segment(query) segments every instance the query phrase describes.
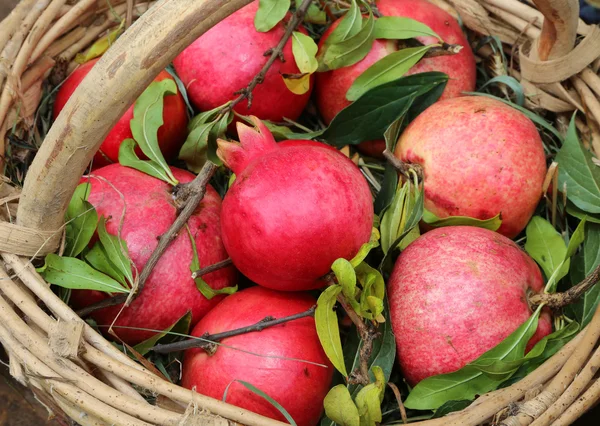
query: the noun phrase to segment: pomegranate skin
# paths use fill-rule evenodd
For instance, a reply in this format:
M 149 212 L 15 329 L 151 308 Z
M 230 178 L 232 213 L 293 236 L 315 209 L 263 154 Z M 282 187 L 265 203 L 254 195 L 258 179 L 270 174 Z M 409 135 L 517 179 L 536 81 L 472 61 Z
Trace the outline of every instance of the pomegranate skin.
M 405 162 L 422 165 L 424 174 L 425 207 L 439 217 L 464 216 L 488 220 L 501 212 L 502 224 L 498 232 L 510 238 L 516 237 L 525 227 L 531 218 L 542 195 L 543 182 L 547 171 L 543 145 L 536 127 L 524 114 L 497 100 L 478 96 L 468 96 L 441 101 L 431 106 L 412 122 L 402 134 L 396 147 L 395 156 Z
M 173 63 L 178 75 L 186 86 L 188 95 L 195 107 L 202 111 L 210 110 L 238 97 L 235 92 L 246 87 L 260 71 L 269 58 L 263 54 L 278 44 L 286 30 L 282 22 L 268 32 L 262 33 L 255 30 L 254 19 L 258 6 L 258 0 L 240 9 L 216 25 L 195 41 L 174 59 Z M 294 121 L 299 117 L 309 100 L 313 85 L 312 78 L 309 92 L 297 96 L 286 87 L 281 74 L 296 74 L 300 72 L 295 62 L 292 50 L 291 38 L 282 50 L 286 61 L 276 60 L 267 73 L 263 83 L 256 86 L 252 93 L 252 102 L 250 110 L 245 99 L 233 109 L 240 114 L 246 115 L 252 114 L 266 120 L 281 122 L 285 117 Z M 297 30 L 307 34 L 302 26 Z
M 168 230 L 176 217 L 176 209 L 173 205 L 169 184 L 133 169 L 116 164 L 96 170 L 91 176 L 91 191 L 88 200 L 96 209 L 99 216 L 112 217 L 107 223 L 107 232 L 117 236 L 124 203 L 126 208 L 120 236 L 127 242 L 129 254 L 137 269 L 141 271 L 158 243 L 158 238 Z M 198 291 L 191 277 L 190 266 L 193 254 L 191 242 L 188 234 L 184 229 L 165 251 L 147 281 L 144 288 L 132 304 L 119 315 L 115 325 L 162 330 L 170 326 L 188 311 L 192 311 L 192 326 L 224 297 L 218 295 L 209 301 Z M 211 186 L 207 186 L 207 191 L 199 207 L 187 223 L 194 237 L 201 268 L 229 258 L 221 241 L 219 220 L 221 205 L 220 197 Z M 204 280 L 214 289 L 235 285 L 237 277 L 235 268 L 229 267 L 203 276 Z M 77 308 L 85 307 L 108 297 L 106 293 L 94 291 L 73 291 L 71 300 Z M 122 340 L 129 344 L 136 344 L 152 336 L 152 332 L 119 328 L 114 330 Z M 95 311 L 91 316 L 101 326 L 111 325 L 122 305 Z M 183 170 L 172 168 L 174 176 L 182 183 L 191 181 L 195 176 Z
M 357 167 L 338 150 L 305 141 L 294 141 L 277 144 L 266 127 L 254 117 L 257 131 L 239 122 L 237 128 L 241 144 L 219 141 L 219 155 L 238 177 L 224 198 L 221 223 L 224 244 L 236 268 L 257 284 L 277 290 L 296 291 L 318 288 L 324 285 L 320 278 L 329 272 L 332 263 L 339 258 L 351 259 L 370 238 L 374 214 L 371 194 L 367 183 Z
M 187 126 L 188 120 L 185 102 L 179 90 L 176 95 L 168 95 L 164 97 L 163 112 L 163 124 L 158 130 L 157 137 L 159 146 L 166 160 L 170 161 L 176 158 L 181 147 L 187 136 Z M 133 117 L 134 104 L 132 105 L 119 120 L 109 133 L 103 142 L 93 161 L 93 168 L 96 169 L 112 163 L 118 163 L 119 148 L 122 141 L 133 137 L 130 127 L 130 122 Z M 94 59 L 78 67 L 63 83 L 57 94 L 53 108 L 53 116 L 55 120 L 77 87 L 99 59 Z M 167 78 L 173 80 L 170 74 L 166 71 L 161 71 L 154 81 L 161 81 Z M 146 157 L 137 146 L 136 152 L 140 158 L 146 159 Z
M 183 361 L 182 386 L 221 400 L 228 385 L 226 402 L 274 419 L 287 422 L 278 410 L 265 400 L 234 380 L 240 380 L 248 382 L 264 392 L 284 407 L 299 426 L 312 426 L 317 425 L 323 409 L 323 400 L 329 389 L 334 369 L 320 345 L 313 317 L 307 317 L 262 330 L 225 339 L 220 342 L 230 347 L 220 346 L 214 355 L 210 356 L 200 349 L 187 350 Z M 317 300 L 305 293 L 283 293 L 259 287 L 253 287 L 229 296 L 204 317 L 192 331 L 194 336 L 231 330 L 251 325 L 269 316 L 280 318 L 300 313 L 315 305 Z M 229 347 L 239 348 L 255 354 L 238 351 Z M 302 360 L 320 364 L 325 367 L 298 361 Z
M 430 376 L 456 371 L 494 347 L 526 321 L 532 313 L 527 302 L 527 290 L 542 291 L 544 282 L 538 266 L 512 241 L 498 233 L 477 227 L 458 226 L 439 228 L 428 232 L 407 247 L 397 260 L 388 285 L 392 324 L 397 343 L 399 364 L 409 384 L 413 385 Z M 551 320 L 548 311 L 543 311 L 539 319 L 537 331 L 528 343 L 526 351 L 552 331 Z
M 456 55 L 424 58 L 405 75 L 434 71 L 446 73 L 450 78 L 441 99 L 459 96 L 465 91 L 475 91 L 476 73 L 475 59 L 468 42 L 456 20 L 446 12 L 425 0 L 379 0 L 376 5 L 384 16 L 407 17 L 421 22 L 427 25 L 447 43 L 460 45 L 464 48 Z M 380 59 L 397 50 L 394 41 L 378 39 L 373 42 L 372 48 L 365 58 L 353 65 L 324 73 L 317 73 L 315 93 L 316 101 L 320 113 L 326 124 L 330 123 L 337 114 L 351 103 L 346 98 L 346 94 L 354 82 L 363 72 Z M 380 158 L 386 143 L 382 140 L 364 142 L 357 147 L 364 154 Z M 325 32 L 319 44 L 320 49 L 332 31 L 339 23 L 339 19 Z M 425 45 L 433 44 L 439 41 L 434 37 L 419 37 L 418 40 Z

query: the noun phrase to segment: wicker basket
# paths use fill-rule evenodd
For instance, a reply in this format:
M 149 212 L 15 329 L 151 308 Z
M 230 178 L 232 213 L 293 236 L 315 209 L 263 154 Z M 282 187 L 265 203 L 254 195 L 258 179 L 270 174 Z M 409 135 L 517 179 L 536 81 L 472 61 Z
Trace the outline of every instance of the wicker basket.
M 112 0 L 113 9 L 108 11 L 105 0 L 23 0 L 0 25 L 0 155 L 4 156 L 6 130 L 18 126 L 36 135 L 31 124 L 42 99 L 41 82 L 71 68 L 74 56 L 118 24 L 110 17 L 115 13 L 126 17 L 127 26 L 139 16 L 139 20 L 118 39 L 84 80 L 49 131 L 30 167 L 21 191 L 4 184 L 0 188 L 4 216 L 0 226 L 0 341 L 9 355 L 11 375 L 33 391 L 52 413 L 83 425 L 179 425 L 210 424 L 281 425 L 285 424 L 171 384 L 120 352 L 82 320 L 54 294 L 32 266 L 30 259 L 56 250 L 60 243 L 64 213 L 81 175 L 111 127 L 151 81 L 180 52 L 202 33 L 252 0 L 162 0 L 155 2 Z M 430 0 L 461 19 L 474 34 L 498 36 L 515 65 L 510 72 L 521 81 L 527 94 L 526 107 L 552 113 L 560 125 L 576 110 L 581 111 L 577 123 L 585 142 L 600 154 L 600 78 L 597 73 L 600 62 L 600 29 L 578 21 L 578 0 L 535 0 L 540 9 L 517 0 Z M 501 414 L 503 425 L 569 425 L 600 399 L 600 381 L 596 375 L 600 361 L 600 350 L 595 350 L 600 336 L 600 308 L 589 325 L 574 339 L 530 375 L 514 385 L 483 396 L 466 409 L 443 418 L 418 423 L 425 425 L 479 425 Z M 476 52 L 480 60 L 494 62 L 497 52 L 485 46 Z M 155 406 L 147 403 L 141 393 L 157 395 Z

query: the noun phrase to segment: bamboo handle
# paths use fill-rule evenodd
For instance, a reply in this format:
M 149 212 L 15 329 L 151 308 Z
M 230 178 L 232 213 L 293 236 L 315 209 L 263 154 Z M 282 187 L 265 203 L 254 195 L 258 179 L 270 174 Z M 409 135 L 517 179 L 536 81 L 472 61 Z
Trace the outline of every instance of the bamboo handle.
M 17 225 L 41 231 L 56 231 L 62 226 L 66 209 L 79 180 L 93 156 L 112 127 L 153 79 L 186 47 L 220 21 L 253 0 L 160 0 L 127 30 L 107 52 L 79 85 L 54 123 L 29 169 L 25 182 L 17 213 Z

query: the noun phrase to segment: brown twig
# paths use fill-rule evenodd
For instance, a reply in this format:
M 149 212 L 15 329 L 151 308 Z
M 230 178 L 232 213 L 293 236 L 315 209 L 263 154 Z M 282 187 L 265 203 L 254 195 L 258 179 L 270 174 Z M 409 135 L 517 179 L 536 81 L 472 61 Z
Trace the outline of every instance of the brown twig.
M 545 304 L 551 308 L 556 309 L 566 306 L 577 300 L 593 286 L 600 281 L 600 265 L 594 269 L 589 275 L 578 284 L 564 292 L 549 294 L 535 294 L 530 299 L 530 303 L 536 306 L 541 304 Z
M 453 44 L 449 44 L 444 42 L 441 46 L 432 47 L 426 52 L 423 58 L 430 58 L 442 56 L 446 56 L 458 54 L 463 48 L 463 45 Z
M 338 301 L 357 328 L 361 339 L 363 343 L 360 349 L 359 356 L 360 363 L 358 368 L 354 371 L 350 373 L 349 383 L 366 385 L 370 383 L 368 363 L 372 353 L 373 345 L 374 340 L 377 338 L 378 334 L 372 323 L 363 321 L 354 310 L 347 302 L 342 294 L 340 294 L 337 299 Z
M 248 99 L 248 109 L 250 109 L 252 101 L 252 92 L 258 84 L 262 84 L 268 71 L 278 57 L 284 62 L 283 49 L 297 27 L 302 22 L 307 11 L 313 0 L 304 0 L 293 15 L 289 23 L 283 36 L 276 47 L 272 48 L 265 52 L 265 56 L 270 55 L 268 60 L 260 71 L 246 87 L 236 92 L 239 96 L 226 106 L 221 113 L 221 116 L 232 111 L 234 107 L 245 99 Z
M 120 294 L 90 306 L 78 311 L 79 316 L 86 316 L 99 309 L 126 303 L 128 306 L 143 289 L 146 281 L 157 263 L 164 252 L 175 238 L 197 208 L 205 194 L 207 185 L 217 168 L 212 162 L 208 161 L 193 181 L 176 187 L 175 196 L 175 204 L 183 207 L 180 213 L 167 232 L 160 237 L 158 244 L 148 261 L 145 265 L 139 277 L 137 288 L 133 288 L 129 294 Z
M 210 349 L 214 347 L 215 343 L 224 339 L 252 332 L 259 332 L 267 328 L 306 317 L 313 316 L 316 308 L 316 304 L 306 311 L 300 313 L 277 319 L 271 317 L 267 317 L 260 321 L 252 325 L 224 332 L 211 335 L 206 333 L 199 339 L 190 339 L 169 344 L 161 344 L 151 348 L 152 351 L 163 354 L 167 353 L 176 352 L 193 348 L 199 348 Z
M 200 269 L 192 273 L 192 279 L 195 279 L 216 271 L 224 268 L 229 266 L 233 264 L 232 260 L 229 258 L 224 260 Z
M 396 157 L 386 148 L 383 152 L 383 154 L 387 161 L 400 173 L 407 178 L 411 178 L 410 174 L 410 170 L 414 171 L 417 175 L 419 180 L 423 180 L 422 179 L 423 174 L 421 165 L 415 164 L 410 164 L 403 162 Z
M 394 394 L 398 404 L 402 420 L 404 424 L 408 424 L 408 419 L 407 415 L 406 410 L 403 404 L 401 394 L 398 388 L 394 383 L 388 381 L 388 385 L 392 390 Z

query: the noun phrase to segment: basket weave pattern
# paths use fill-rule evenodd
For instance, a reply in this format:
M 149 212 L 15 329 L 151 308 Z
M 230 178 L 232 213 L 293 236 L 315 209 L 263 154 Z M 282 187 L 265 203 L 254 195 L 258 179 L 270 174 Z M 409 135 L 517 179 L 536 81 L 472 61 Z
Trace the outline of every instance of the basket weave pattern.
M 39 400 L 53 413 L 83 425 L 182 425 L 209 424 L 284 425 L 278 422 L 172 384 L 151 370 L 127 357 L 84 322 L 56 296 L 30 263 L 30 259 L 59 249 L 65 209 L 84 170 L 112 126 L 152 79 L 182 50 L 205 31 L 252 0 L 161 0 L 157 2 L 114 0 L 109 11 L 104 0 L 23 0 L 0 25 L 0 159 L 5 156 L 9 128 L 35 139 L 34 119 L 42 98 L 42 81 L 63 76 L 75 67 L 74 56 L 118 26 L 117 15 L 125 18 L 127 27 L 137 20 L 116 42 L 78 88 L 50 130 L 29 169 L 22 190 L 0 182 L 0 342 L 9 354 L 11 375 L 33 390 Z M 479 38 L 490 35 L 499 37 L 513 63 L 509 72 L 523 84 L 528 109 L 556 113 L 558 127 L 562 129 L 574 110 L 582 113 L 576 122 L 586 145 L 600 155 L 600 76 L 600 28 L 580 22 L 572 0 L 538 0 L 529 4 L 516 0 L 429 0 L 459 18 Z M 419 423 L 425 425 L 479 425 L 496 417 L 503 425 L 569 425 L 600 399 L 600 380 L 595 376 L 600 364 L 600 349 L 595 349 L 600 337 L 600 308 L 589 325 L 549 360 L 521 382 L 478 398 L 469 408 L 446 417 Z M 498 54 L 486 45 L 474 53 L 492 68 Z M 148 394 L 157 397 L 155 406 L 145 401 Z

